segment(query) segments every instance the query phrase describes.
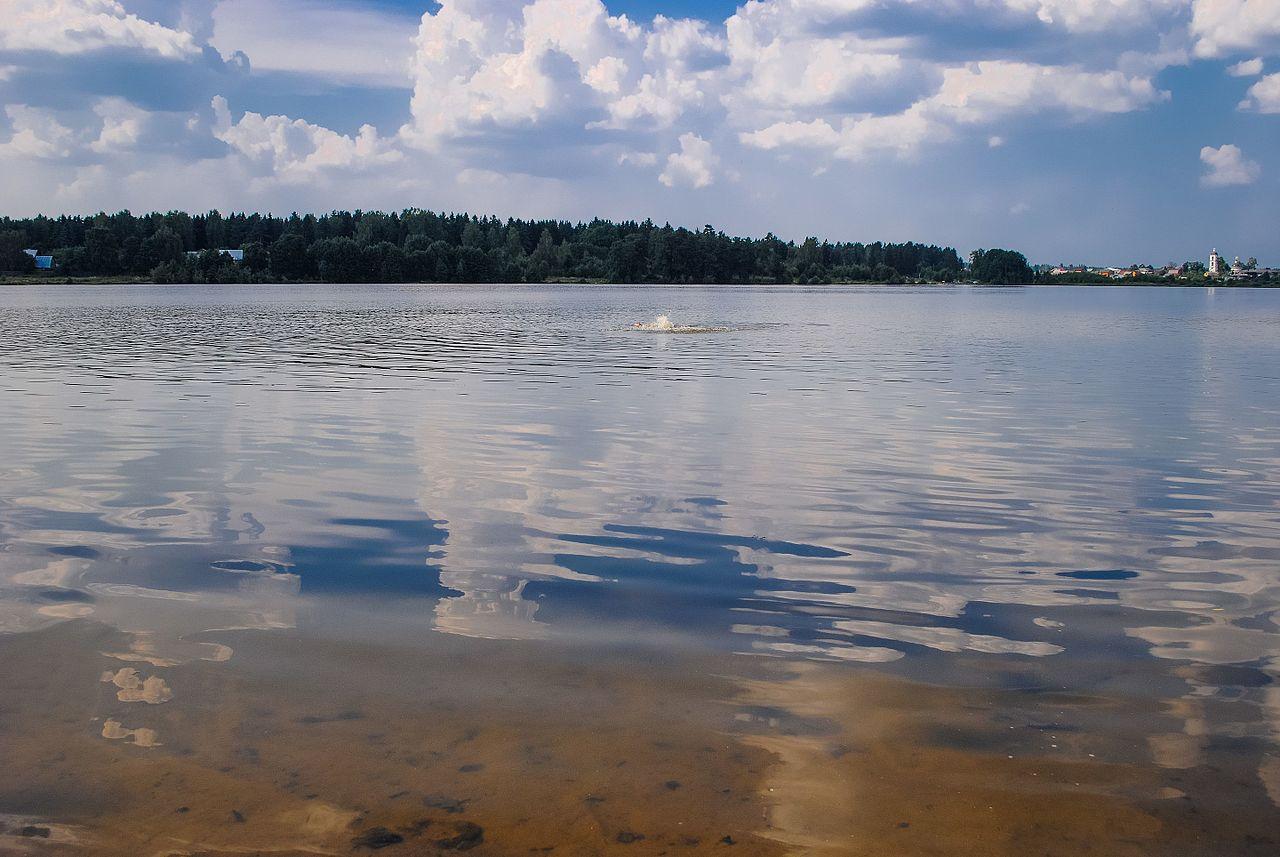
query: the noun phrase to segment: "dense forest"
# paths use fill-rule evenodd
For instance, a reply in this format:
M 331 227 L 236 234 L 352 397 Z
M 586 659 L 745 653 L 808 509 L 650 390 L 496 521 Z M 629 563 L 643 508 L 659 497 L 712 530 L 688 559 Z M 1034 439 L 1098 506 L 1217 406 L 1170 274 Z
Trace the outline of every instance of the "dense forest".
M 345 282 L 535 282 L 571 280 L 629 283 L 792 283 L 950 281 L 961 277 L 966 269 L 955 249 L 914 243 L 833 243 L 810 238 L 798 244 L 770 234 L 758 239 L 731 237 L 708 226 L 698 231 L 646 222 L 516 220 L 409 209 L 398 213 L 336 211 L 326 215 L 196 214 L 173 212 L 137 216 L 126 211 L 82 217 L 0 218 L 0 270 L 28 274 L 33 263 L 26 249 L 53 256 L 57 276 L 146 278 L 171 283 L 312 281 Z M 1006 250 L 974 253 L 975 270 L 985 282 L 1028 282 L 1032 274 L 1023 256 Z M 242 249 L 241 262 L 218 250 Z

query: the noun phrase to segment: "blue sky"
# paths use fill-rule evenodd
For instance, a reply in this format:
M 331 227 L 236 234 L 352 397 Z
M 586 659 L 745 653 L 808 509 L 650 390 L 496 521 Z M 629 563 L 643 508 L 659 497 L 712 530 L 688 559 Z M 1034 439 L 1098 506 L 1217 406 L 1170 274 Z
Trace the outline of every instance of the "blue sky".
M 0 172 L 7 215 L 152 208 L 297 210 L 422 207 L 525 216 L 644 218 L 742 233 L 857 240 L 921 240 L 959 247 L 1014 246 L 1040 262 L 1156 263 L 1206 257 L 1210 247 L 1280 266 L 1280 0 L 755 0 L 746 4 L 665 0 L 455 0 L 429 4 L 390 0 L 10 0 L 0 23 Z

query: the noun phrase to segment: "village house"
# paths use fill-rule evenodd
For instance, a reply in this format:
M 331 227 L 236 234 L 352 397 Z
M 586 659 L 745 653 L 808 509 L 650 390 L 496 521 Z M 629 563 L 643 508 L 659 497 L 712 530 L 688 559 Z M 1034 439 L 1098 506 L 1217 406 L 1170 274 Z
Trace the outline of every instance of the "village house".
M 23 251 L 29 256 L 33 258 L 35 263 L 35 269 L 39 271 L 48 271 L 53 269 L 54 265 L 54 260 L 52 255 L 40 255 L 37 249 L 27 249 Z
M 212 251 L 227 256 L 235 262 L 239 263 L 243 262 L 244 251 L 240 249 L 220 249 Z M 202 253 L 208 251 L 186 251 L 186 257 L 193 259 L 198 258 Z

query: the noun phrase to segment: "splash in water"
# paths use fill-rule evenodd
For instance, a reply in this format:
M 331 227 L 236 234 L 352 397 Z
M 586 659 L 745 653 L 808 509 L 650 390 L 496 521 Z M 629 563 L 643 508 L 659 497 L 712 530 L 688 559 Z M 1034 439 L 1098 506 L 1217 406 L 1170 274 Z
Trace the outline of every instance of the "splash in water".
M 638 322 L 632 325 L 633 330 L 647 332 L 683 334 L 725 332 L 729 328 L 717 327 L 681 325 L 673 323 L 666 314 L 657 316 L 653 322 Z

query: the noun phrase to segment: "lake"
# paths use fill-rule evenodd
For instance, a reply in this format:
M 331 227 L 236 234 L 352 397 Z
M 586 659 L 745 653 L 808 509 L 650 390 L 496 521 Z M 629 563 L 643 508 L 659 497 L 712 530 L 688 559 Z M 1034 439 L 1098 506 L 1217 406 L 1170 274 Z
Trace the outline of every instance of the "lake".
M 395 286 L 67 287 L 0 290 L 0 852 L 43 854 L 400 854 L 1239 855 L 1280 853 L 1280 291 L 1158 288 Z M 707 330 L 685 334 L 631 329 L 660 315 Z

